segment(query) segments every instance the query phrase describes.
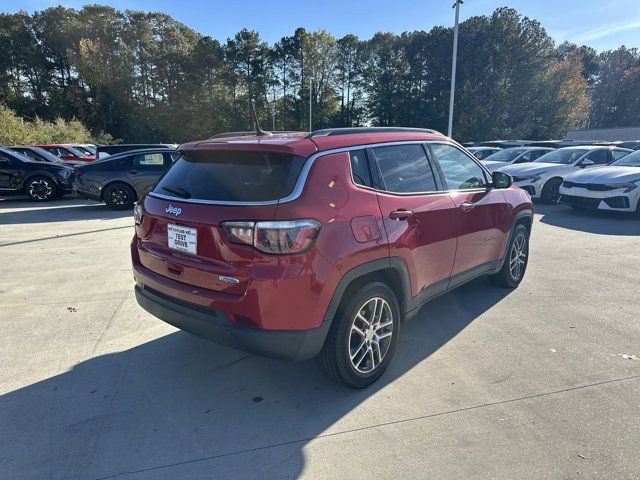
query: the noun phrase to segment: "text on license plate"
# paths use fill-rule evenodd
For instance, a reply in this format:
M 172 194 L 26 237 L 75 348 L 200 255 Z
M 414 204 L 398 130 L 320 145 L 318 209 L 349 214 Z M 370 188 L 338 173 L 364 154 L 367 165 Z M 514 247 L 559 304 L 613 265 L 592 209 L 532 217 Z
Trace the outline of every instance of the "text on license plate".
M 168 240 L 168 246 L 173 249 L 196 254 L 197 246 L 197 229 L 189 228 L 172 224 L 167 224 Z

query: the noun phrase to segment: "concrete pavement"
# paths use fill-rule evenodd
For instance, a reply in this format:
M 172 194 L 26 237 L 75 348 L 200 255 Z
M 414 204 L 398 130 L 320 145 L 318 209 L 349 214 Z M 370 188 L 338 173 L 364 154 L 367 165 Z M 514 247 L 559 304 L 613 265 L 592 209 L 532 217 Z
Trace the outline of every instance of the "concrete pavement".
M 640 478 L 640 299 L 640 220 L 629 217 L 612 217 L 572 211 L 566 207 L 537 206 L 529 269 L 522 285 L 515 291 L 502 290 L 483 278 L 435 300 L 403 326 L 394 362 L 380 383 L 364 391 L 353 391 L 325 379 L 312 361 L 293 364 L 269 360 L 226 349 L 174 329 L 139 309 L 133 297 L 128 245 L 132 235 L 131 212 L 111 212 L 102 205 L 67 199 L 41 205 L 10 197 L 0 201 L 0 464 L 0 477 L 15 479 L 127 479 L 442 478 Z

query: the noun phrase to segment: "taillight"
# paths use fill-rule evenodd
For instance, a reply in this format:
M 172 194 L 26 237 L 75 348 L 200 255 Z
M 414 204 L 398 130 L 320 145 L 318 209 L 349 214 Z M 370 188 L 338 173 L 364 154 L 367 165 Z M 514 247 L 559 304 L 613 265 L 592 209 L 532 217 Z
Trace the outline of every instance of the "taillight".
M 142 206 L 136 202 L 135 201 L 133 210 L 134 216 L 134 221 L 135 225 L 141 225 L 143 218 L 144 214 L 144 210 Z
M 242 244 L 251 245 L 262 252 L 281 255 L 302 253 L 311 248 L 320 230 L 320 223 L 314 220 L 286 220 L 288 221 L 234 222 L 223 222 L 221 227 L 230 242 Z

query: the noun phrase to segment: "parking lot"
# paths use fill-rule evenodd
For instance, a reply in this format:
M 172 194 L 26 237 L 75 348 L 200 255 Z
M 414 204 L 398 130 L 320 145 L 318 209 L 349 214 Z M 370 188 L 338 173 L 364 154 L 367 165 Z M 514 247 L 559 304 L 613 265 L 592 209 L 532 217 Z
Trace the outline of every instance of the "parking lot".
M 640 219 L 576 212 L 567 207 L 536 205 L 529 269 L 522 285 L 515 291 L 502 290 L 483 278 L 435 300 L 403 326 L 394 362 L 380 382 L 357 392 L 325 379 L 313 362 L 283 363 L 230 350 L 174 329 L 139 308 L 134 298 L 128 246 L 133 232 L 131 212 L 111 212 L 104 205 L 69 199 L 34 205 L 20 197 L 0 199 L 0 303 L 0 477 L 11 479 L 342 478 L 496 478 L 638 478 L 640 474 L 640 319 L 639 312 Z

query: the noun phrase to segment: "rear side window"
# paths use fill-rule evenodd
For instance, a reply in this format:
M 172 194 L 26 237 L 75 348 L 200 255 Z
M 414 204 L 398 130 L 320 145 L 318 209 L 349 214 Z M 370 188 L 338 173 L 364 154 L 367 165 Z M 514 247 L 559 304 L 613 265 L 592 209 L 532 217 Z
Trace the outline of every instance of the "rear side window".
M 204 151 L 184 154 L 170 169 L 153 190 L 154 193 L 173 196 L 180 198 L 214 201 L 247 202 L 257 202 L 278 200 L 292 193 L 305 160 L 304 158 L 287 154 L 267 152 Z
M 162 153 L 147 153 L 147 154 L 134 155 L 133 161 L 134 167 L 149 168 L 158 168 L 164 166 L 164 157 Z
M 429 144 L 432 152 L 442 171 L 448 189 L 453 190 L 460 190 L 482 188 L 487 186 L 487 180 L 483 169 L 467 155 L 457 148 L 450 144 Z
M 357 185 L 372 187 L 372 180 L 367 161 L 365 150 L 356 150 L 350 152 L 350 161 L 353 180 Z
M 393 193 L 411 193 L 432 192 L 437 190 L 434 175 L 423 147 L 419 144 L 411 144 L 407 145 L 394 145 L 372 148 L 380 174 L 384 190 Z
M 622 150 L 617 150 L 615 149 L 611 151 L 613 158 L 614 162 L 615 161 L 619 159 L 628 154 L 629 154 L 629 152 Z

